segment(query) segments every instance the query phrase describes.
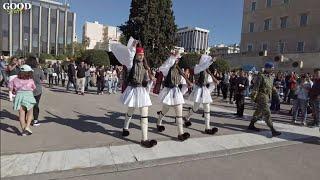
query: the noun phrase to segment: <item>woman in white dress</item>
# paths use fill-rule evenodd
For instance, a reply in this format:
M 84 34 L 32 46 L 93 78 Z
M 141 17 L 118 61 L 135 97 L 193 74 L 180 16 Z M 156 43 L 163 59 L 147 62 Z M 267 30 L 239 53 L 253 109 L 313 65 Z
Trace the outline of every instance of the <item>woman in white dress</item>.
M 130 38 L 127 47 L 120 44 L 111 44 L 111 49 L 115 56 L 122 65 L 126 66 L 128 74 L 127 81 L 127 87 L 123 93 L 121 97 L 121 101 L 124 105 L 128 106 L 128 110 L 125 119 L 123 131 L 122 136 L 129 136 L 129 125 L 135 109 L 138 108 L 140 109 L 141 117 L 140 123 L 142 132 L 142 137 L 141 144 L 143 147 L 150 148 L 157 144 L 157 140 L 148 140 L 147 134 L 148 130 L 148 107 L 152 105 L 151 100 L 149 94 L 153 78 L 149 66 L 148 66 L 144 57 L 144 49 L 141 47 L 136 47 L 138 42 L 132 38 Z
M 162 110 L 156 113 L 158 114 L 157 129 L 160 132 L 164 132 L 165 128 L 162 124 L 163 117 L 165 116 L 171 107 L 174 108 L 176 115 L 176 121 L 178 129 L 178 140 L 183 141 L 190 137 L 190 133 L 184 133 L 183 128 L 182 109 L 185 102 L 184 99 L 183 94 L 185 94 L 190 86 L 193 84 L 187 79 L 185 75 L 182 71 L 178 66 L 179 56 L 176 51 L 175 54 L 171 55 L 166 61 L 159 69 L 165 77 L 164 83 L 164 87 L 159 95 L 160 100 L 163 104 Z
M 193 115 L 192 114 L 197 112 L 201 103 L 203 106 L 204 113 L 203 116 L 205 120 L 205 133 L 213 135 L 214 134 L 219 130 L 215 127 L 211 128 L 210 123 L 210 104 L 212 100 L 211 94 L 215 87 L 214 83 L 219 84 L 219 82 L 211 73 L 208 68 L 215 60 L 210 56 L 206 55 L 202 55 L 199 64 L 196 65 L 194 69 L 195 77 L 195 84 L 192 92 L 190 95 L 189 100 L 193 101 L 194 103 L 193 107 L 189 108 L 189 112 L 185 118 L 184 119 L 185 123 L 183 124 L 187 127 L 191 126 L 192 124 L 189 118 Z

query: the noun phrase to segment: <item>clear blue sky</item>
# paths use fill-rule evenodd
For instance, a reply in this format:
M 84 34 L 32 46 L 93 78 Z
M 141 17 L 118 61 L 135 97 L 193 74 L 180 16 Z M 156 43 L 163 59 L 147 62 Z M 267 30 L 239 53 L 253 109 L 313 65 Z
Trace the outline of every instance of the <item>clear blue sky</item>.
M 209 45 L 221 43 L 229 44 L 240 43 L 242 18 L 243 0 L 173 0 L 173 8 L 177 26 L 179 27 L 190 26 L 196 26 L 210 30 L 210 35 Z M 77 29 L 78 39 L 82 39 L 82 27 L 85 21 L 98 21 L 103 24 L 118 26 L 128 20 L 131 0 L 71 0 L 71 10 L 77 13 Z

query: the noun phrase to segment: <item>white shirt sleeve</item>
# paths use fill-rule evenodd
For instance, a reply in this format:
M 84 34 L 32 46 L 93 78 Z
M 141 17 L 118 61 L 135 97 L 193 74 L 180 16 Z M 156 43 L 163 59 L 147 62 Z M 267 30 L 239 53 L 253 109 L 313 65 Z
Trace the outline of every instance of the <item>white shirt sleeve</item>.
M 194 73 L 197 74 L 198 74 L 203 71 L 209 68 L 209 66 L 213 63 L 212 58 L 211 56 L 206 55 L 202 55 L 200 60 L 201 64 L 197 64 L 194 69 Z
M 121 64 L 126 66 L 129 71 L 131 69 L 133 65 L 133 61 L 136 51 L 135 45 L 134 47 L 133 45 L 134 39 L 131 37 L 128 42 L 127 46 L 125 46 L 119 43 L 114 43 L 110 45 L 110 48 L 113 53 L 117 59 Z
M 170 56 L 159 68 L 159 70 L 164 74 L 162 75 L 167 76 L 170 68 L 173 66 L 176 60 L 176 57 L 172 56 Z

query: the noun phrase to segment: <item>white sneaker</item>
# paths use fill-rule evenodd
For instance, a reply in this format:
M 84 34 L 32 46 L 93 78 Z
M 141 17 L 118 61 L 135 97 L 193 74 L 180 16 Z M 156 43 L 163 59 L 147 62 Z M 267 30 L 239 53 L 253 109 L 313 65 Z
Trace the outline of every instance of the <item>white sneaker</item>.
M 31 124 L 31 125 L 36 127 L 39 126 L 40 126 L 40 122 L 37 120 L 33 120 Z

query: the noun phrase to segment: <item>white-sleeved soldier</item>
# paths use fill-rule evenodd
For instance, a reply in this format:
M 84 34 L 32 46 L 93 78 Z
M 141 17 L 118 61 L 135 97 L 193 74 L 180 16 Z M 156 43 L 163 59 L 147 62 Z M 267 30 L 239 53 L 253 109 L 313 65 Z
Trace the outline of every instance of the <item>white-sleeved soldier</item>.
M 162 123 L 163 117 L 166 115 L 170 108 L 174 108 L 176 116 L 176 121 L 178 129 L 178 139 L 182 142 L 190 137 L 190 133 L 184 133 L 183 128 L 183 121 L 182 112 L 183 104 L 185 103 L 183 95 L 187 92 L 188 89 L 187 82 L 190 87 L 192 84 L 186 77 L 185 75 L 179 67 L 178 64 L 179 59 L 179 55 L 176 50 L 175 53 L 171 55 L 159 69 L 165 77 L 164 83 L 164 87 L 160 93 L 159 96 L 161 103 L 164 103 L 161 111 L 157 112 L 158 114 L 157 128 L 159 132 L 164 132 L 165 128 Z
M 149 140 L 147 135 L 148 131 L 148 107 L 152 105 L 149 93 L 152 85 L 152 75 L 149 66 L 148 66 L 144 57 L 144 49 L 141 47 L 136 47 L 138 42 L 132 38 L 130 38 L 127 47 L 120 44 L 112 44 L 111 49 L 115 56 L 122 65 L 126 66 L 128 74 L 127 81 L 127 87 L 123 93 L 121 97 L 121 101 L 124 105 L 128 106 L 128 110 L 125 119 L 123 131 L 122 136 L 129 136 L 129 125 L 134 112 L 136 108 L 139 108 L 141 117 L 140 123 L 142 132 L 142 136 L 141 145 L 144 147 L 151 148 L 157 144 L 157 140 Z
M 187 128 L 188 127 L 192 125 L 190 119 L 193 114 L 197 112 L 201 104 L 203 105 L 203 116 L 205 120 L 205 128 L 204 132 L 207 134 L 211 134 L 211 135 L 215 134 L 218 130 L 218 128 L 216 127 L 211 128 L 210 123 L 210 104 L 212 100 L 211 94 L 213 90 L 215 85 L 213 84 L 217 84 L 219 83 L 217 79 L 212 75 L 208 68 L 215 61 L 215 57 L 214 59 L 210 56 L 204 54 L 201 57 L 199 64 L 196 65 L 194 69 L 195 79 L 195 85 L 194 85 L 192 93 L 190 95 L 189 100 L 193 101 L 194 103 L 193 107 L 189 109 L 189 113 L 185 116 L 184 120 L 185 120 L 184 124 Z

